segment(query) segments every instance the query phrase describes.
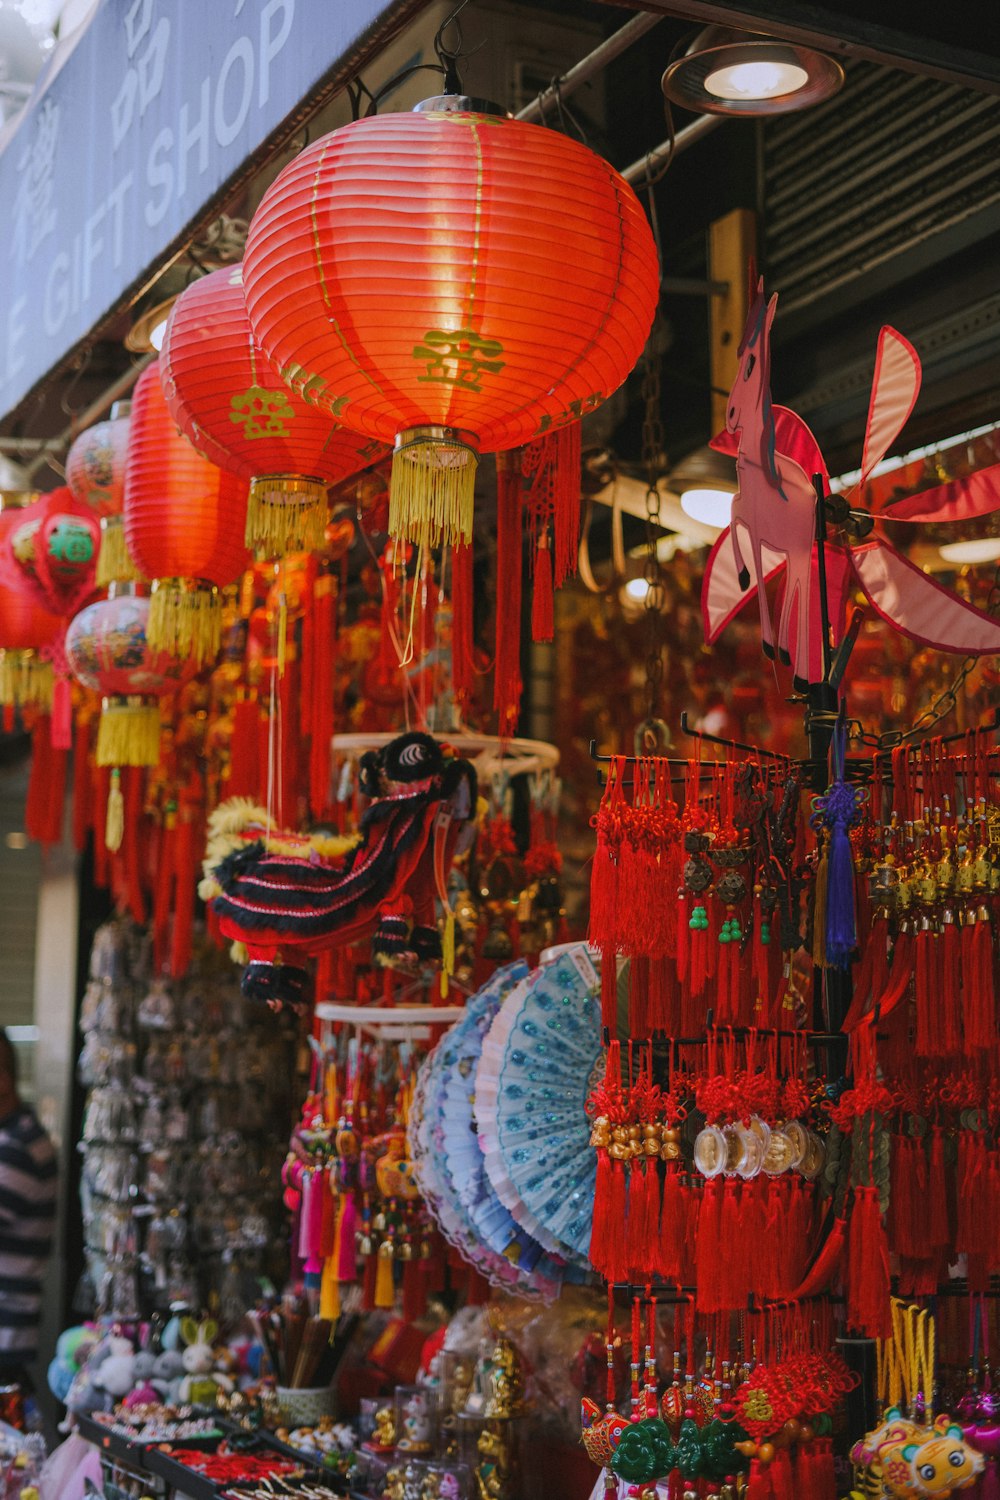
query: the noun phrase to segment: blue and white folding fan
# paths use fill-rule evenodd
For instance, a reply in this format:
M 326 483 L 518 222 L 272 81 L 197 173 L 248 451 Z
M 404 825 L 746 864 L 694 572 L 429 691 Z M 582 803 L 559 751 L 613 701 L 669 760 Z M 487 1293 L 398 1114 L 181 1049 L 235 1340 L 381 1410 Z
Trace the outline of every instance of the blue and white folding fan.
M 585 943 L 568 945 L 508 995 L 485 1037 L 476 1077 L 475 1118 L 487 1173 L 498 1197 L 521 1226 L 553 1255 L 567 1258 L 574 1264 L 585 1267 L 590 1237 L 596 1168 L 586 1104 L 601 1059 L 600 978 L 595 959 Z

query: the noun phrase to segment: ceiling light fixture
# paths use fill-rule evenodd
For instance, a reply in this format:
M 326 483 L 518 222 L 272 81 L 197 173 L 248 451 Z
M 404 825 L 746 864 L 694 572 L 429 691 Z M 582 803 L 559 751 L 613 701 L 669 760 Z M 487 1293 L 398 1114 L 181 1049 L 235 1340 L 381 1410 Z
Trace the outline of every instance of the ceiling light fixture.
M 839 63 L 825 54 L 795 43 L 721 26 L 709 26 L 697 35 L 683 56 L 670 64 L 661 78 L 663 91 L 672 102 L 693 112 L 752 117 L 782 114 L 806 108 L 832 97 L 844 83 L 844 71 Z
M 950 563 L 969 565 L 994 561 L 1000 558 L 1000 536 L 989 536 L 948 543 L 940 546 L 939 550 L 941 558 Z
M 737 489 L 736 472 L 734 460 L 706 445 L 693 451 L 673 469 L 669 477 L 670 488 L 679 495 L 681 510 L 690 518 L 704 525 L 720 530 L 729 524 L 732 499 Z

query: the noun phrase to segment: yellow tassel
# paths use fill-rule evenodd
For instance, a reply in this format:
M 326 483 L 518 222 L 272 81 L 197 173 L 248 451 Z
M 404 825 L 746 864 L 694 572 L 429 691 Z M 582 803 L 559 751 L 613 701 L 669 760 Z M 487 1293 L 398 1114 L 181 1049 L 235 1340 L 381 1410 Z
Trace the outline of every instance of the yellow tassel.
M 340 1317 L 341 1305 L 339 1283 L 336 1277 L 337 1261 L 337 1249 L 325 1260 L 322 1272 L 320 1292 L 319 1317 L 333 1321 Z
M 96 587 L 103 588 L 117 582 L 137 582 L 143 579 L 132 559 L 127 547 L 123 517 L 115 515 L 101 518 L 101 539 L 95 577 Z
M 279 595 L 277 650 L 277 668 L 279 676 L 284 676 L 286 667 L 288 615 L 287 600 L 287 594 L 282 590 Z
M 376 1308 L 391 1309 L 395 1303 L 395 1290 L 393 1274 L 393 1257 L 391 1241 L 385 1241 L 379 1248 L 377 1256 L 377 1267 L 374 1294 L 374 1304 Z
M 442 946 L 442 966 L 440 978 L 440 994 L 442 999 L 446 999 L 449 991 L 449 981 L 455 970 L 455 917 L 453 912 L 449 909 L 446 914 Z
M 246 546 L 253 551 L 259 549 L 269 558 L 282 557 L 292 552 L 317 551 L 323 547 L 328 519 L 327 487 L 319 481 L 301 476 L 279 476 L 253 479 L 250 486 L 245 535 Z
M 120 771 L 116 767 L 111 774 L 106 816 L 105 842 L 109 851 L 116 852 L 121 846 L 124 834 L 124 800 L 120 784 Z
M 160 716 L 158 704 L 147 699 L 128 697 L 104 698 L 98 729 L 96 752 L 97 766 L 156 766 L 159 760 L 160 748 Z
M 392 537 L 431 546 L 471 543 L 477 456 L 471 446 L 455 439 L 415 435 L 410 438 L 404 432 L 398 440 L 393 459 L 390 487 L 389 533 Z
M 249 954 L 246 945 L 238 940 L 234 940 L 230 946 L 229 953 L 232 962 L 239 966 L 245 966 L 249 961 Z
M 192 657 L 199 666 L 216 659 L 221 645 L 222 603 L 218 590 L 212 584 L 179 579 L 160 579 L 153 581 L 146 639 L 154 650 L 163 650 L 174 656 Z
M 54 677 L 52 665 L 32 650 L 2 650 L 0 654 L 0 705 L 11 705 L 37 708 L 44 712 L 51 711 Z

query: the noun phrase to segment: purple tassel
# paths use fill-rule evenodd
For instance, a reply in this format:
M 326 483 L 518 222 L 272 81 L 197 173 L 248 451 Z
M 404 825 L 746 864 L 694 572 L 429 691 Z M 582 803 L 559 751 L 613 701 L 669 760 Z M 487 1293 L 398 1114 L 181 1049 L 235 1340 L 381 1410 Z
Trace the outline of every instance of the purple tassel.
M 828 855 L 826 907 L 825 956 L 828 966 L 846 969 L 849 965 L 857 942 L 854 863 L 849 831 L 861 818 L 861 799 L 857 789 L 849 785 L 844 778 L 846 743 L 846 725 L 841 718 L 834 728 L 831 749 L 831 784 L 824 795 L 814 799 L 814 812 L 809 822 L 816 831 L 827 827 L 830 835 Z

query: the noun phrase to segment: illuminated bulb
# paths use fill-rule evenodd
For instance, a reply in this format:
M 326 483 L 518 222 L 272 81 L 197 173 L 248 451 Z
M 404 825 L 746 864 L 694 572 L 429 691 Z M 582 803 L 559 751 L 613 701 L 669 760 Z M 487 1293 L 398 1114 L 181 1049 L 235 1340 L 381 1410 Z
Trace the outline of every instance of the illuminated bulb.
M 12 850 L 25 850 L 28 846 L 28 839 L 26 833 L 19 831 L 12 831 L 7 833 L 5 840 L 6 846 Z
M 764 59 L 724 65 L 711 73 L 704 80 L 704 88 L 715 97 L 734 100 L 767 99 L 792 93 L 802 88 L 810 80 L 807 71 L 795 64 Z
M 162 347 L 168 320 L 168 316 L 164 315 L 161 320 L 155 323 L 150 330 L 148 336 L 149 343 L 154 351 L 159 353 Z
M 941 556 L 945 561 L 961 564 L 972 564 L 988 562 L 1000 558 L 1000 537 L 985 537 L 941 545 L 939 550 Z
M 730 522 L 733 491 L 710 487 L 691 487 L 683 491 L 680 497 L 680 505 L 685 514 L 705 525 L 722 530 Z
M 629 579 L 625 585 L 625 591 L 629 598 L 639 602 L 644 602 L 647 595 L 649 586 L 644 577 Z

